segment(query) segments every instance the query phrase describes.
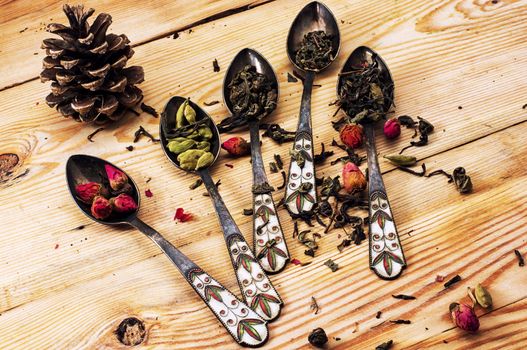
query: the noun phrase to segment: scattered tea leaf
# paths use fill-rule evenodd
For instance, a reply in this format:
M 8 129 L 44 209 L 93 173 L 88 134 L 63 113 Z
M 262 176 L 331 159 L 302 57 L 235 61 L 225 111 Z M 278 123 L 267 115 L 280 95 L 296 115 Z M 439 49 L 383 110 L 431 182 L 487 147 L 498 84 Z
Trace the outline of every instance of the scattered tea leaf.
M 315 298 L 315 297 L 312 296 L 311 299 L 310 309 L 313 310 L 315 315 L 318 314 L 318 313 L 320 309 Z
M 525 264 L 524 258 L 523 257 L 519 250 L 516 250 L 515 248 L 514 252 L 518 260 L 518 265 L 521 267 L 523 267 Z
M 375 317 L 377 318 L 375 319 L 380 319 L 380 318 L 382 315 L 382 311 L 379 311 L 377 312 Z
M 206 106 L 211 106 L 221 103 L 217 100 L 215 100 L 208 102 L 204 102 L 203 104 Z
M 87 140 L 90 142 L 94 142 L 93 139 L 94 136 L 101 131 L 105 129 L 103 127 L 99 127 L 101 128 L 98 128 L 90 134 L 87 136 Z
M 390 340 L 388 341 L 383 343 L 377 346 L 376 346 L 375 350 L 387 350 L 391 349 L 393 342 L 394 341 Z
M 331 269 L 332 271 L 333 272 L 337 271 L 339 268 L 338 264 L 333 261 L 332 259 L 328 259 L 324 264 L 325 265 Z
M 253 214 L 253 209 L 243 209 L 243 215 L 248 216 L 252 216 Z
M 410 295 L 398 294 L 396 295 L 392 295 L 392 297 L 396 299 L 407 300 L 414 300 L 417 298 L 415 297 Z
M 278 186 L 277 189 L 280 190 L 284 188 L 285 188 L 286 182 L 286 175 L 285 171 L 282 170 L 281 173 L 283 181 L 282 185 Z
M 393 323 L 394 324 L 411 324 L 411 321 L 409 320 L 400 319 L 396 320 L 390 320 L 389 322 Z
M 130 145 L 126 147 L 127 150 L 131 152 L 132 151 L 134 150 L 134 146 Z
M 287 73 L 287 81 L 290 82 L 294 82 L 294 83 L 298 82 L 298 79 L 296 78 L 288 72 Z
M 276 163 L 276 164 L 281 171 L 283 168 L 283 162 L 280 155 L 278 154 L 274 154 L 273 156 Z
M 321 143 L 321 153 L 319 154 L 314 155 L 314 162 L 315 164 L 319 164 L 323 163 L 326 159 L 334 155 L 334 152 L 332 151 L 325 151 L 325 147 L 324 143 Z
M 203 181 L 201 179 L 197 179 L 196 181 L 189 186 L 189 189 L 193 190 L 197 188 L 203 184 Z
M 292 142 L 295 138 L 296 131 L 289 131 L 284 129 L 277 124 L 264 124 L 260 124 L 260 129 L 266 131 L 261 135 L 264 137 L 268 137 L 280 144 L 287 142 Z
M 153 137 L 149 132 L 145 130 L 143 126 L 140 126 L 138 130 L 134 133 L 134 138 L 133 142 L 135 143 L 138 142 L 142 135 L 148 138 L 153 142 L 159 142 L 160 140 L 156 138 Z
M 426 167 L 425 163 L 422 163 L 421 165 L 421 169 L 423 169 L 419 172 L 413 170 L 405 167 L 402 167 L 398 166 L 397 169 L 411 174 L 416 176 L 421 177 L 425 176 L 426 172 Z
M 278 168 L 276 163 L 274 162 L 270 162 L 269 164 L 270 172 L 273 173 L 278 173 Z
M 458 282 L 461 281 L 461 277 L 460 275 L 456 275 L 445 283 L 444 286 L 446 288 L 448 288 Z
M 220 67 L 218 63 L 217 59 L 214 59 L 212 63 L 213 65 L 213 70 L 214 72 L 218 72 L 220 71 Z
M 157 111 L 152 107 L 148 105 L 144 104 L 146 103 L 141 103 L 141 106 L 140 106 L 142 110 L 143 111 L 157 118 L 159 116 Z

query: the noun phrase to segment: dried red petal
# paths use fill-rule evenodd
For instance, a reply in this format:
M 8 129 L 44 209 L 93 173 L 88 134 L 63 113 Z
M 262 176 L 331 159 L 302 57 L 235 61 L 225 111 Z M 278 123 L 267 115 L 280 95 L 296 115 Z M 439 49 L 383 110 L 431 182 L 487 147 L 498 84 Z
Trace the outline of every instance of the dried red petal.
M 347 124 L 341 128 L 340 133 L 340 137 L 342 142 L 348 147 L 353 148 L 357 148 L 361 146 L 363 141 L 363 126 L 356 124 Z
M 123 172 L 108 164 L 105 164 L 105 168 L 110 185 L 110 187 L 114 190 L 120 190 L 124 188 L 128 183 L 128 177 Z
M 388 139 L 392 139 L 396 138 L 400 135 L 401 131 L 400 123 L 399 122 L 397 118 L 393 118 L 386 121 L 383 128 L 384 134 Z
M 103 188 L 101 184 L 94 182 L 87 182 L 89 183 L 78 184 L 75 188 L 77 195 L 80 199 L 82 201 L 86 203 L 91 204 L 96 196 L 100 196 L 103 191 Z
M 153 196 L 153 194 L 150 189 L 146 189 L 145 192 L 145 196 L 149 198 Z
M 110 202 L 113 206 L 116 212 L 122 213 L 126 213 L 135 211 L 138 207 L 136 202 L 135 201 L 130 195 L 126 194 L 121 194 L 116 197 L 110 199 Z
M 227 151 L 230 155 L 237 157 L 249 154 L 250 152 L 250 145 L 246 140 L 241 137 L 233 137 L 229 139 L 222 143 L 221 147 Z
M 177 208 L 176 211 L 174 218 L 174 221 L 177 221 L 182 223 L 188 221 L 192 219 L 192 214 L 190 213 L 185 213 L 183 208 Z
M 291 258 L 291 263 L 295 265 L 302 265 L 302 262 L 299 260 L 295 258 L 293 258 L 292 260 Z
M 105 219 L 111 215 L 112 211 L 112 206 L 109 200 L 101 196 L 98 196 L 94 198 L 91 208 L 91 212 L 93 216 L 97 219 L 102 220 L 100 219 Z
M 445 276 L 441 275 L 437 275 L 435 279 L 436 282 L 443 282 L 445 278 Z

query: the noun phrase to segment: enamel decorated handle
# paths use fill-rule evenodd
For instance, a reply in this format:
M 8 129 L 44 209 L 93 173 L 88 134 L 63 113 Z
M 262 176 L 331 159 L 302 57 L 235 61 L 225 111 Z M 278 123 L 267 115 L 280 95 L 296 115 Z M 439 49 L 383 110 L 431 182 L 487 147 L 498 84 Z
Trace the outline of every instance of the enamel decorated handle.
M 290 163 L 289 172 L 286 182 L 285 196 L 285 200 L 284 204 L 289 212 L 294 215 L 300 215 L 311 212 L 314 208 L 317 202 L 315 176 L 312 129 L 311 124 L 311 95 L 314 77 L 314 72 L 308 71 L 305 78 L 300 111 L 299 122 L 291 154 L 298 154 L 302 157 L 300 162 L 292 155 Z
M 135 217 L 130 223 L 154 241 L 176 266 L 188 282 L 211 310 L 224 327 L 239 344 L 243 346 L 256 347 L 263 345 L 268 339 L 268 333 L 267 322 L 261 318 L 258 314 L 245 304 L 238 299 L 227 289 L 205 272 L 151 227 Z
M 274 189 L 268 183 L 261 154 L 258 121 L 250 121 L 249 126 L 250 130 L 251 154 L 253 174 L 253 250 L 260 264 L 265 271 L 269 273 L 279 273 L 285 266 L 290 257 L 283 232 L 273 199 L 271 194 Z
M 369 195 L 369 247 L 370 267 L 379 277 L 389 280 L 399 277 L 406 265 L 406 261 L 393 216 L 384 185 L 377 158 L 375 143 L 375 136 L 373 124 L 367 124 L 364 126 L 365 132 L 368 163 L 368 171 L 369 177 L 368 181 Z
M 233 267 L 244 299 L 249 306 L 261 317 L 268 321 L 274 320 L 279 316 L 283 303 L 280 297 L 263 269 L 255 257 L 244 238 L 225 205 L 207 169 L 199 172 L 213 202 L 217 213 L 227 246 Z

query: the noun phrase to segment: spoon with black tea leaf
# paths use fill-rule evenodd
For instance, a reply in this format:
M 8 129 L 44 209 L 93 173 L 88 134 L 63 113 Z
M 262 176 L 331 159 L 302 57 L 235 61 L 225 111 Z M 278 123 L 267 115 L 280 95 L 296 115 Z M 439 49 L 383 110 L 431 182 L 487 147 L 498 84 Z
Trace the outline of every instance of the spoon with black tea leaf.
M 160 131 L 161 145 L 166 156 L 174 165 L 180 169 L 198 174 L 205 185 L 216 210 L 235 273 L 244 299 L 248 305 L 265 320 L 272 321 L 279 316 L 283 302 L 263 269 L 249 247 L 222 199 L 210 175 L 209 170 L 219 155 L 220 145 L 219 133 L 215 124 L 206 112 L 193 102 L 182 97 L 174 96 L 169 100 L 161 116 L 160 125 Z M 176 129 L 176 115 L 179 108 L 186 100 L 195 112 L 195 119 L 196 123 L 208 126 L 212 132 L 212 137 L 210 141 L 210 151 L 215 159 L 207 166 L 201 169 L 193 171 L 182 167 L 175 153 L 171 152 L 167 145 L 172 136 L 178 135 L 178 129 Z
M 114 165 L 102 159 L 87 155 L 73 155 L 68 159 L 66 167 L 66 176 L 69 190 L 74 200 L 81 210 L 91 219 L 105 225 L 129 224 L 142 232 L 154 242 L 174 264 L 196 292 L 203 300 L 221 323 L 240 346 L 257 347 L 263 345 L 268 339 L 267 322 L 248 306 L 203 270 L 152 228 L 138 218 L 140 195 L 136 183 L 125 172 Z M 94 184 L 100 184 L 102 189 L 96 191 L 107 197 L 122 192 L 128 200 L 127 205 L 120 205 L 115 197 L 108 202 L 102 197 L 95 197 L 101 204 L 112 202 L 113 211 L 105 219 L 95 217 L 92 213 L 91 206 L 86 200 L 88 193 L 78 190 L 85 189 L 89 183 Z M 122 189 L 114 193 L 112 183 L 114 179 L 126 182 Z M 108 171 L 115 175 L 112 179 L 107 178 Z M 116 210 L 126 208 L 128 212 L 117 212 Z M 94 212 L 99 215 L 98 211 Z
M 317 200 L 313 148 L 313 140 L 311 120 L 311 95 L 315 74 L 321 72 L 331 64 L 337 56 L 340 48 L 340 34 L 336 19 L 328 8 L 322 3 L 315 1 L 305 6 L 299 13 L 291 25 L 287 40 L 287 53 L 290 60 L 296 68 L 302 71 L 305 75 L 298 126 L 292 151 L 288 178 L 286 183 L 285 196 L 285 206 L 291 214 L 300 216 L 310 213 L 315 207 Z
M 235 56 L 226 73 L 223 84 L 223 98 L 230 113 L 239 115 L 247 112 L 252 113 L 256 109 L 246 105 L 246 97 L 253 91 L 265 101 L 265 106 L 259 106 L 256 114 L 245 117 L 247 119 L 250 132 L 250 138 L 253 179 L 252 191 L 253 195 L 253 251 L 265 271 L 269 273 L 278 273 L 283 269 L 290 258 L 282 228 L 276 210 L 272 196 L 274 189 L 268 182 L 262 157 L 260 144 L 259 127 L 262 118 L 271 113 L 276 107 L 278 96 L 278 83 L 276 75 L 269 62 L 259 53 L 253 49 L 245 48 Z
M 406 266 L 406 261 L 383 181 L 377 157 L 375 142 L 374 122 L 387 113 L 393 104 L 394 96 L 394 83 L 387 65 L 378 54 L 368 47 L 362 46 L 354 50 L 345 63 L 339 75 L 337 87 L 337 94 L 344 103 L 339 106 L 346 114 L 349 120 L 361 123 L 364 128 L 366 150 L 367 148 L 369 203 L 369 246 L 370 268 L 381 278 L 390 280 L 398 277 Z M 364 97 L 362 100 L 360 96 L 371 96 L 371 99 Z M 354 96 L 347 100 L 345 96 Z M 363 80 L 368 85 L 363 87 Z M 353 101 L 346 105 L 346 100 Z M 361 93 L 358 89 L 365 89 Z

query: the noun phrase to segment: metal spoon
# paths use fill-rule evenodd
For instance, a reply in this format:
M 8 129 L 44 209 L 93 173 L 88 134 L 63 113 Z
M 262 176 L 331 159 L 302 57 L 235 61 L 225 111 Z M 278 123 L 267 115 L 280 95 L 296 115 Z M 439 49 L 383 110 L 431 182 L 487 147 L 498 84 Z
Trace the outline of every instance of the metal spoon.
M 137 204 L 137 209 L 133 212 L 122 214 L 112 213 L 108 219 L 100 220 L 91 215 L 90 206 L 83 202 L 77 197 L 75 187 L 79 184 L 93 181 L 104 184 L 108 182 L 105 172 L 105 163 L 125 173 L 121 169 L 103 159 L 86 155 L 73 155 L 68 159 L 66 167 L 66 176 L 70 193 L 81 210 L 91 219 L 105 225 L 129 224 L 143 233 L 155 243 L 175 265 L 186 280 L 203 300 L 230 334 L 240 345 L 254 347 L 263 345 L 268 339 L 267 322 L 249 307 L 187 257 L 156 231 L 137 217 L 140 203 L 140 195 L 136 183 L 128 175 L 128 181 L 131 186 L 130 194 Z
M 370 268 L 381 278 L 390 280 L 398 277 L 406 266 L 406 261 L 386 192 L 378 162 L 375 141 L 374 123 L 364 123 L 364 128 L 366 143 L 368 168 L 369 210 L 369 246 Z M 381 71 L 381 78 L 390 88 L 383 107 L 383 112 L 387 112 L 390 108 L 394 99 L 394 84 L 389 70 L 386 64 L 378 54 L 368 47 L 362 46 L 353 51 L 340 72 L 348 72 L 354 67 L 359 67 L 365 64 L 371 64 L 375 61 Z M 337 95 L 343 83 L 343 76 L 339 75 L 337 90 Z
M 291 159 L 288 178 L 286 183 L 285 198 L 285 205 L 289 212 L 295 215 L 312 212 L 317 202 L 315 172 L 313 160 L 313 141 L 311 119 L 311 94 L 315 74 L 327 68 L 337 56 L 340 48 L 340 35 L 337 22 L 330 10 L 322 3 L 316 1 L 308 4 L 301 10 L 291 25 L 287 40 L 287 53 L 290 60 L 296 68 L 304 72 L 305 76 L 298 126 L 292 151 L 302 153 L 304 160 L 304 164 L 301 168 L 296 160 Z M 296 63 L 295 58 L 296 52 L 300 47 L 305 34 L 318 30 L 322 30 L 332 37 L 333 44 L 332 61 L 326 66 L 317 71 L 310 70 L 306 71 Z
M 268 182 L 261 153 L 259 130 L 260 119 L 253 118 L 249 122 L 251 152 L 253 176 L 253 250 L 264 270 L 269 273 L 278 273 L 283 269 L 290 258 L 282 228 L 276 210 L 272 196 L 272 188 Z M 230 65 L 225 75 L 223 86 L 223 96 L 225 104 L 231 114 L 234 112 L 233 104 L 229 97 L 230 93 L 228 86 L 236 74 L 248 65 L 254 66 L 257 72 L 266 76 L 278 93 L 278 82 L 274 71 L 268 61 L 256 50 L 245 48 L 236 55 Z
M 248 305 L 265 320 L 272 321 L 279 316 L 283 302 L 266 274 L 254 256 L 246 241 L 224 203 L 210 175 L 208 167 L 194 172 L 200 176 L 205 185 L 216 210 L 239 285 L 244 299 Z M 183 170 L 180 166 L 176 155 L 168 150 L 165 129 L 169 130 L 175 127 L 176 112 L 180 105 L 186 100 L 182 97 L 174 96 L 168 102 L 161 116 L 160 127 L 160 135 L 162 148 L 169 160 L 177 167 Z M 219 133 L 215 124 L 207 113 L 190 100 L 190 105 L 196 112 L 196 121 L 207 119 L 207 124 L 212 131 L 213 137 L 210 142 L 212 146 L 211 152 L 215 155 L 214 162 L 219 155 L 220 145 Z

